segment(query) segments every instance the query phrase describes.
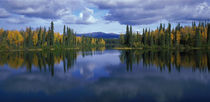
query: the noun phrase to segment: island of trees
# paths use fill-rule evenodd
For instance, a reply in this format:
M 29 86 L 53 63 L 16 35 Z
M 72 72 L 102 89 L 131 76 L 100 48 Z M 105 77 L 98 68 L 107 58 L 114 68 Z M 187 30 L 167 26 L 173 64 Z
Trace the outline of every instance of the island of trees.
M 27 27 L 25 31 L 23 30 L 20 31 L 16 30 L 8 30 L 0 29 L 0 50 L 19 50 L 42 49 L 74 49 L 99 47 L 103 47 L 105 46 L 105 42 L 104 39 L 100 39 L 88 37 L 81 36 L 83 37 L 77 37 L 76 34 L 73 29 L 69 28 L 64 25 L 63 34 L 57 33 L 59 32 L 54 32 L 54 24 L 55 23 L 51 22 L 51 26 L 48 29 L 48 31 L 45 27 L 41 27 L 34 30 L 33 31 L 31 27 Z
M 175 28 L 172 29 L 170 22 L 166 28 L 165 25 L 161 24 L 160 25 L 156 30 L 144 29 L 143 28 L 143 32 L 141 35 L 139 32 L 135 33 L 132 31 L 132 26 L 127 25 L 126 30 L 126 34 L 121 34 L 120 37 L 120 41 L 121 47 L 118 49 L 129 48 L 127 49 L 138 48 L 167 48 L 165 49 L 171 48 L 175 49 L 176 48 L 190 48 L 194 49 L 205 48 L 209 48 L 210 44 L 210 24 L 209 24 L 202 22 L 200 22 L 197 26 L 195 22 L 194 23 L 193 21 L 192 26 L 181 26 L 179 22 Z

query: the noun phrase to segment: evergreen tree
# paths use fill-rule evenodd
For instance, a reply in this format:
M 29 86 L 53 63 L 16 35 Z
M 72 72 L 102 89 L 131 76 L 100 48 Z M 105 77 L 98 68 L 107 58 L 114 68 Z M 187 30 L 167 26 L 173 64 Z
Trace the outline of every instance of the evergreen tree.
M 44 29 L 42 37 L 42 46 L 44 46 L 45 42 L 46 32 L 46 28 L 44 26 Z
M 143 30 L 143 43 L 145 47 L 146 45 L 146 41 L 147 43 L 146 37 L 146 33 L 144 29 Z
M 171 24 L 169 22 L 168 27 L 168 38 L 169 48 L 171 45 Z
M 180 37 L 179 39 L 180 35 L 180 30 L 181 26 L 180 28 L 180 23 L 178 23 L 175 29 L 175 31 L 174 38 L 175 36 L 174 40 L 174 44 L 175 46 L 179 45 L 179 43 Z
M 130 31 L 129 30 L 129 26 L 127 24 L 126 30 L 125 41 L 125 45 L 128 46 L 129 42 L 129 35 Z
M 161 46 L 165 47 L 165 35 L 163 34 L 161 34 Z
M 71 33 L 71 29 L 67 27 L 67 45 L 69 48 L 70 44 Z
M 207 30 L 207 44 L 210 45 L 210 22 L 207 27 L 208 27 Z
M 131 47 L 133 43 L 132 34 L 133 33 L 132 30 L 132 26 L 130 26 L 129 39 L 128 38 L 129 43 L 129 47 Z
M 171 36 L 170 38 L 171 34 L 171 24 L 169 22 L 167 30 L 165 32 L 165 45 L 168 47 L 172 46 L 171 45 Z
M 42 42 L 40 41 L 42 41 L 41 38 L 41 27 L 39 28 L 38 37 L 38 41 L 37 46 L 40 46 Z
M 124 35 L 122 34 L 120 34 L 120 44 L 124 45 L 123 44 L 125 43 L 124 39 Z
M 50 46 L 52 45 L 50 45 L 51 41 L 51 28 L 49 26 L 49 29 L 47 33 L 48 33 L 47 36 L 47 45 Z
M 137 30 L 137 35 L 136 39 L 138 39 L 136 41 L 140 43 L 141 43 L 141 36 L 139 32 Z
M 150 46 L 152 47 L 154 42 L 153 41 L 153 36 L 150 32 Z
M 32 37 L 32 32 L 31 27 L 29 27 L 28 36 L 28 46 L 29 48 L 33 46 L 33 43 L 32 40 L 33 42 Z
M 201 45 L 200 36 L 200 32 L 198 28 L 196 29 L 195 42 L 195 47 L 200 47 Z
M 50 35 L 50 46 L 53 46 L 54 44 L 54 24 L 52 20 L 51 24 Z
M 65 45 L 65 40 L 66 28 L 64 24 L 63 35 L 63 45 Z
M 159 31 L 161 31 L 163 29 L 162 24 L 161 22 L 160 25 Z

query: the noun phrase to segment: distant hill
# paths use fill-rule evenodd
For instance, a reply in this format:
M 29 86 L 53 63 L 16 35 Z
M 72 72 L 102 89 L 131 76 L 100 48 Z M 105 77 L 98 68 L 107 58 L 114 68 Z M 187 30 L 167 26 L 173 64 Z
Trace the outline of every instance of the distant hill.
M 116 39 L 120 37 L 120 35 L 119 34 L 111 33 L 97 32 L 94 32 L 90 33 L 77 34 L 77 36 L 81 36 L 80 37 L 82 36 L 89 37 L 99 38 L 110 39 Z

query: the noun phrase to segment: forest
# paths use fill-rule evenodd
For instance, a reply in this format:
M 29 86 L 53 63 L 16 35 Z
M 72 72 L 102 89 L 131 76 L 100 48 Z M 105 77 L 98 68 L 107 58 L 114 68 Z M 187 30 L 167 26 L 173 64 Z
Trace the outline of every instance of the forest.
M 0 29 L 0 50 L 4 50 L 19 49 L 23 50 L 36 49 L 79 49 L 99 47 L 116 48 L 129 48 L 133 49 L 138 48 L 145 49 L 149 48 L 150 49 L 158 48 L 173 49 L 187 48 L 192 49 L 197 49 L 204 48 L 209 49 L 210 41 L 210 23 L 200 22 L 196 26 L 196 22 L 192 22 L 192 26 L 183 26 L 179 23 L 174 27 L 169 23 L 167 27 L 162 22 L 158 28 L 154 30 L 147 29 L 143 29 L 143 33 L 135 32 L 132 30 L 132 26 L 127 25 L 125 34 L 121 34 L 119 39 L 108 39 L 88 37 L 77 37 L 75 31 L 69 27 L 64 25 L 63 30 L 63 35 L 58 32 L 54 32 L 54 24 L 52 21 L 49 28 L 44 27 L 40 27 L 33 30 L 31 27 L 28 27 L 24 30 L 8 30 Z
M 192 22 L 192 26 L 181 26 L 181 24 L 179 22 L 176 27 L 172 28 L 170 23 L 169 22 L 168 27 L 165 27 L 165 24 L 160 24 L 160 25 L 156 30 L 144 29 L 143 28 L 143 33 L 141 34 L 138 32 L 134 33 L 132 30 L 132 26 L 127 25 L 126 29 L 126 33 L 125 35 L 123 34 L 120 35 L 120 41 L 121 47 L 138 48 L 209 48 L 210 42 L 210 23 L 200 22 L 197 26 L 195 22 Z
M 30 27 L 27 27 L 25 31 L 23 30 L 20 31 L 16 30 L 8 30 L 0 29 L 0 50 L 19 49 L 25 49 L 23 50 L 32 49 L 51 49 L 75 48 L 84 48 L 101 47 L 105 46 L 105 41 L 102 39 L 93 38 L 89 37 L 77 37 L 76 34 L 73 29 L 69 28 L 64 25 L 63 34 L 57 33 L 59 32 L 54 32 L 54 24 L 52 21 L 50 26 L 47 31 L 46 27 L 41 27 L 34 30 Z

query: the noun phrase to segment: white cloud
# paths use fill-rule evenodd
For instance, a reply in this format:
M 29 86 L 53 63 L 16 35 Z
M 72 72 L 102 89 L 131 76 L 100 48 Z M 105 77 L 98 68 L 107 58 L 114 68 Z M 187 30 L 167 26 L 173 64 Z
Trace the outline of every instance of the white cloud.
M 97 19 L 92 15 L 94 15 L 94 11 L 92 9 L 86 8 L 81 12 L 80 13 L 79 17 L 73 15 L 69 15 L 65 16 L 62 18 L 64 22 L 64 23 L 73 24 L 92 24 L 97 22 Z
M 11 17 L 6 20 L 8 23 L 17 24 L 23 24 L 33 21 L 33 19 L 29 18 L 26 17 L 22 15 L 22 16 L 15 17 Z
M 70 23 L 89 24 L 97 22 L 95 21 L 97 20 L 93 17 L 93 13 L 94 13 L 92 9 L 87 8 L 83 0 L 61 0 L 63 1 L 57 0 L 2 0 L 4 1 L 0 1 L 0 5 L 3 9 L 0 9 L 0 11 L 3 11 L 4 10 L 4 16 L 3 14 L 1 15 L 0 16 L 1 17 L 5 16 L 6 12 L 4 9 L 8 9 L 7 10 L 8 12 L 13 14 L 14 15 L 19 16 L 24 15 L 25 17 L 36 18 L 48 19 L 55 20 L 64 20 L 64 23 L 67 23 L 72 22 Z M 80 18 L 76 16 L 73 12 L 74 11 L 81 12 L 82 16 Z M 9 21 L 18 23 L 17 22 L 17 20 L 11 19 L 10 17 Z
M 181 20 L 185 21 L 192 20 L 205 20 L 210 19 L 210 8 L 209 10 L 210 1 L 202 0 L 145 0 L 95 0 L 88 0 L 91 2 L 96 5 L 101 9 L 107 10 L 109 11 L 107 15 L 105 17 L 106 20 L 113 21 L 117 21 L 121 23 L 122 24 L 133 24 L 131 25 L 140 24 L 151 24 L 163 19 L 174 21 Z
M 4 8 L 0 8 L 0 18 L 3 18 L 11 16 L 10 15 Z

